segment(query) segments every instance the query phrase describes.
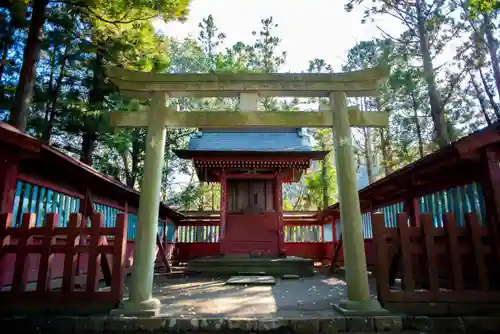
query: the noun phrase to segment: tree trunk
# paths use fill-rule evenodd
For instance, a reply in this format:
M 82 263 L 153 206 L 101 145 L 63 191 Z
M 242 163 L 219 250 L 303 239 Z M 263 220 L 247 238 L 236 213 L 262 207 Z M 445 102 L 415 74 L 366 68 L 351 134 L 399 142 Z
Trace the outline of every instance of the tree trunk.
M 328 207 L 329 193 L 329 186 L 327 176 L 327 158 L 325 157 L 322 162 L 321 171 L 322 182 L 323 188 L 323 196 L 322 200 L 323 208 L 325 211 Z M 321 146 L 323 151 L 326 150 L 326 145 L 324 136 L 322 134 L 321 142 Z
M 417 14 L 418 32 L 421 56 L 423 61 L 424 77 L 427 84 L 427 88 L 431 110 L 431 114 L 433 121 L 435 134 L 439 147 L 442 148 L 449 144 L 450 141 L 444 113 L 444 109 L 442 103 L 441 98 L 437 89 L 432 59 L 429 48 L 427 32 L 425 28 L 425 17 L 421 8 L 426 4 L 422 4 L 421 0 L 416 0 L 415 5 Z
M 55 87 L 52 87 L 52 79 L 51 77 L 50 90 L 50 94 L 51 98 L 50 103 L 50 109 L 48 112 L 48 117 L 47 122 L 44 133 L 42 135 L 42 141 L 49 143 L 54 125 L 54 121 L 56 116 L 57 110 L 57 101 L 62 88 L 62 84 L 64 77 L 64 73 L 67 61 L 68 54 L 69 40 L 67 40 L 65 47 L 64 53 L 62 57 L 60 66 L 59 71 L 59 75 L 57 79 Z
M 46 101 L 45 106 L 44 122 L 44 127 L 41 132 L 40 139 L 42 141 L 48 143 L 50 139 L 50 135 L 53 130 L 48 130 L 49 125 L 49 121 L 51 118 L 50 111 L 51 113 L 51 105 L 50 103 L 52 99 L 48 98 Z M 47 95 L 50 97 L 53 92 L 53 80 L 55 75 L 56 67 L 56 47 L 54 46 L 50 61 L 50 73 L 48 81 Z
M 82 151 L 80 160 L 91 167 L 94 160 L 92 158 L 95 147 L 95 143 L 97 139 L 97 133 L 96 129 L 99 118 L 92 113 L 90 114 L 84 115 L 83 120 L 82 147 Z M 94 61 L 92 83 L 91 89 L 89 95 L 89 104 L 91 105 L 92 111 L 97 111 L 102 110 L 103 106 L 104 97 L 103 84 L 104 80 L 103 69 L 103 56 L 98 52 L 96 52 L 96 58 Z
M 132 148 L 131 157 L 131 170 L 130 177 L 127 181 L 127 185 L 134 188 L 137 182 L 137 177 L 139 174 L 139 165 L 141 157 L 141 153 L 142 151 L 140 138 L 141 134 L 141 129 L 134 129 L 133 132 Z
M 476 93 L 476 96 L 478 100 L 481 110 L 482 113 L 488 125 L 492 125 L 492 121 L 489 114 L 488 114 L 486 101 L 478 85 L 470 71 L 468 72 L 469 76 L 471 80 L 472 85 Z
M 120 152 L 120 154 L 123 164 L 124 168 L 123 166 L 125 177 L 125 184 L 130 187 L 134 187 L 130 185 L 130 180 L 132 179 L 131 172 L 129 166 L 128 151 L 122 151 L 124 152 Z
M 5 66 L 7 63 L 8 50 L 10 49 L 10 44 L 6 42 L 3 42 L 2 45 L 2 53 L 0 65 L 0 82 L 2 82 L 2 80 L 3 74 L 5 70 Z
M 371 184 L 374 182 L 373 161 L 373 154 L 371 144 L 371 133 L 370 129 L 365 128 L 364 130 L 365 148 L 365 158 L 367 170 L 367 173 L 369 184 Z
M 80 161 L 84 163 L 89 166 L 92 166 L 93 160 L 93 152 L 95 148 L 95 145 L 97 137 L 95 132 L 87 127 L 84 132 L 82 136 L 82 150 L 80 158 Z
M 385 176 L 389 175 L 393 171 L 392 166 L 392 155 L 391 142 L 390 129 L 388 128 L 386 129 L 382 128 L 378 130 L 381 140 L 380 144 L 380 148 L 382 152 L 383 163 Z M 380 99 L 376 97 L 377 110 L 382 111 L 382 105 Z M 388 109 L 386 112 L 391 113 Z
M 211 185 L 211 205 L 212 211 L 215 211 L 215 187 L 213 182 Z
M 424 157 L 424 146 L 421 127 L 418 115 L 418 103 L 415 96 L 413 88 L 413 82 L 412 84 L 412 89 L 411 93 L 412 103 L 413 115 L 418 142 L 419 155 L 421 159 L 422 158 Z
M 487 44 L 488 49 L 491 61 L 491 65 L 495 83 L 496 85 L 497 91 L 500 97 L 500 68 L 498 56 L 498 43 L 495 37 L 493 32 L 494 26 L 491 20 L 490 15 L 485 13 L 484 16 L 484 23 L 485 27 L 484 28 Z
M 491 106 L 494 112 L 497 119 L 500 119 L 500 112 L 499 107 L 495 100 L 493 92 L 489 89 L 488 83 L 481 68 L 478 69 L 478 70 L 485 92 L 488 97 Z
M 23 63 L 20 74 L 19 80 L 10 114 L 9 123 L 22 131 L 26 129 L 30 103 L 33 95 L 33 91 L 36 77 L 36 67 L 40 54 L 41 45 L 43 37 L 43 31 L 45 19 L 45 13 L 49 0 L 33 0 L 32 12 L 26 45 L 24 49 L 23 59 Z
M 392 171 L 391 165 L 390 165 L 389 161 L 388 147 L 386 138 L 385 131 L 384 129 L 379 129 L 379 134 L 381 139 L 380 146 L 382 154 L 384 171 L 385 176 L 389 175 Z

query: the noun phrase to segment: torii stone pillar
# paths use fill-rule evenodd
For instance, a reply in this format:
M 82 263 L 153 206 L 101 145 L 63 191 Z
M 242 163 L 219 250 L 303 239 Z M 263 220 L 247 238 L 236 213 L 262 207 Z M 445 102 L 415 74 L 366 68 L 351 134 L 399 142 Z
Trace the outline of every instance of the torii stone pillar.
M 335 306 L 345 314 L 351 313 L 359 315 L 364 312 L 368 314 L 387 313 L 381 306 L 379 302 L 370 298 L 362 223 L 362 218 L 358 193 L 356 189 L 356 174 L 349 119 L 346 96 L 344 92 L 338 91 L 330 93 L 330 105 L 333 115 L 333 133 L 337 180 L 344 252 L 344 258 L 347 286 L 347 300 Z
M 118 310 L 113 310 L 114 314 L 135 315 L 156 315 L 161 305 L 160 301 L 152 297 L 152 293 L 156 247 L 156 238 L 158 231 L 159 208 L 161 187 L 161 180 L 164 163 L 164 153 L 166 137 L 165 116 L 164 110 L 169 98 L 167 93 L 154 93 L 150 110 L 148 114 L 148 121 L 143 178 L 141 184 L 141 191 L 135 242 L 129 299 L 123 301 Z

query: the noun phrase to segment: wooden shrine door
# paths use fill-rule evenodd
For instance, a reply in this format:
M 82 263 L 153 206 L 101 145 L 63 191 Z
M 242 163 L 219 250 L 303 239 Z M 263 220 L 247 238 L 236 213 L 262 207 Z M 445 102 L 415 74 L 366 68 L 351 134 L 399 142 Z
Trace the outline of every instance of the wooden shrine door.
M 247 179 L 227 179 L 227 203 L 226 226 L 224 245 L 224 254 L 231 254 L 278 255 L 279 252 L 278 213 L 275 209 L 275 179 L 259 179 L 255 180 Z

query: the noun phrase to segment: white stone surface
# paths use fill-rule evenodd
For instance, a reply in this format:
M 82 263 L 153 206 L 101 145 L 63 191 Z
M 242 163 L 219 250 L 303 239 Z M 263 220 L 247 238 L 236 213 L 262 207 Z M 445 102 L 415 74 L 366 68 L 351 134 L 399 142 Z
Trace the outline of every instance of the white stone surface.
M 233 276 L 228 280 L 227 279 L 226 284 L 231 285 L 246 285 L 244 284 L 253 285 L 275 285 L 276 281 L 274 277 L 272 276 Z

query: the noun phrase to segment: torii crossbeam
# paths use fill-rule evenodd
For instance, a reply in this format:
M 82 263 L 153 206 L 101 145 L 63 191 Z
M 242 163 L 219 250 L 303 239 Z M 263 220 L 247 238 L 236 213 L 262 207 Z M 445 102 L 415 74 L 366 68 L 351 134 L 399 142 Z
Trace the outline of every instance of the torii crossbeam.
M 359 200 L 356 188 L 356 178 L 350 127 L 387 127 L 389 114 L 381 112 L 366 112 L 347 105 L 347 97 L 374 96 L 379 83 L 387 77 L 386 67 L 378 67 L 355 72 L 328 74 L 291 73 L 285 74 L 252 73 L 196 74 L 162 74 L 138 72 L 110 66 L 107 70 L 107 78 L 126 96 L 139 99 L 151 99 L 150 111 L 122 112 L 111 112 L 111 123 L 118 127 L 147 127 L 147 141 L 139 209 L 139 222 L 136 232 L 136 240 L 130 297 L 116 312 L 124 314 L 154 314 L 159 310 L 160 302 L 152 297 L 153 267 L 157 229 L 160 189 L 166 134 L 166 127 L 201 127 L 205 128 L 242 127 L 333 127 L 336 165 L 343 238 L 348 300 L 338 305 L 339 309 L 348 312 L 381 313 L 385 311 L 378 302 L 370 299 Z M 326 97 L 330 98 L 329 109 L 316 112 L 263 112 L 258 110 L 259 98 L 270 97 Z M 240 97 L 240 111 L 200 111 L 180 112 L 168 107 L 168 98 L 185 96 L 202 97 Z

